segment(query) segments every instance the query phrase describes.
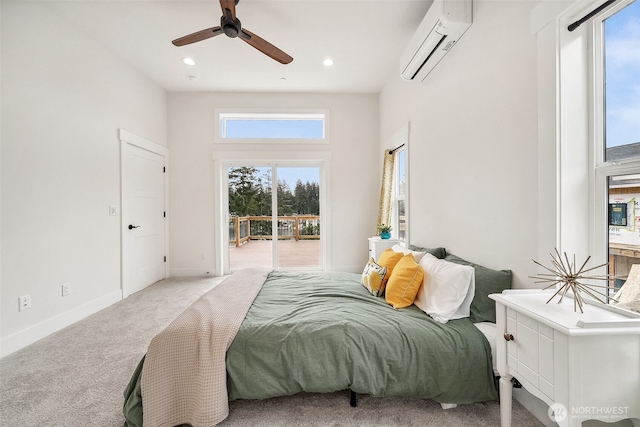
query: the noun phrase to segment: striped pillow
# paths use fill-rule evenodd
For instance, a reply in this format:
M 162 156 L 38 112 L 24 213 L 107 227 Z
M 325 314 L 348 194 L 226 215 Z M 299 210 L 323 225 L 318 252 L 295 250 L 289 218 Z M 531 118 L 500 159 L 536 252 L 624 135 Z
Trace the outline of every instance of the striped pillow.
M 383 282 L 387 272 L 387 267 L 384 267 L 377 264 L 372 257 L 366 265 L 362 274 L 362 278 L 361 283 L 373 296 L 381 296 L 384 291 Z

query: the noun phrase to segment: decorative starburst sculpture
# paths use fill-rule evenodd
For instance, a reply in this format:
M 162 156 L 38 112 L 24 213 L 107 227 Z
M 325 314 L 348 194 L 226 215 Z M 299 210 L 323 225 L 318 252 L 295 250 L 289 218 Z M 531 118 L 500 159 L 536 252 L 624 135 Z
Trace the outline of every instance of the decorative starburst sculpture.
M 550 283 L 543 289 L 547 289 L 558 284 L 562 284 L 556 292 L 548 299 L 547 304 L 556 296 L 560 294 L 559 305 L 569 290 L 573 292 L 574 308 L 576 312 L 578 307 L 583 314 L 583 306 L 586 302 L 579 292 L 584 292 L 599 301 L 606 304 L 605 301 L 595 294 L 602 295 L 606 299 L 608 296 L 604 293 L 594 289 L 593 287 L 609 289 L 615 289 L 607 285 L 607 286 L 587 284 L 580 282 L 584 280 L 598 280 L 613 281 L 615 277 L 608 275 L 586 275 L 584 274 L 607 265 L 608 263 L 584 270 L 591 257 L 590 255 L 578 270 L 574 253 L 573 260 L 571 263 L 565 251 L 564 256 L 564 260 L 557 249 L 555 249 L 555 256 L 551 253 L 552 265 L 550 269 L 534 259 L 533 262 L 551 273 L 528 277 L 539 280 L 534 283 Z

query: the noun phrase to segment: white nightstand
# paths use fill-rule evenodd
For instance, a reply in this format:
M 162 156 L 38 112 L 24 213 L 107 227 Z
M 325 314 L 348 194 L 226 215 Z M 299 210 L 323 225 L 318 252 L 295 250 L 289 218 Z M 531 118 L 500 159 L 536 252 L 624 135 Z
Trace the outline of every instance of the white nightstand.
M 584 305 L 584 313 L 574 312 L 572 299 L 568 296 L 558 305 L 558 295 L 549 304 L 545 304 L 555 291 L 527 290 L 508 290 L 500 294 L 493 294 L 489 297 L 496 301 L 498 342 L 497 349 L 497 368 L 501 376 L 500 389 L 501 426 L 511 427 L 512 377 L 516 378 L 529 392 L 556 410 L 554 417 L 561 427 L 578 427 L 586 420 L 595 419 L 610 422 L 628 418 L 640 418 L 640 314 L 627 313 L 596 302 Z
M 382 239 L 376 236 L 368 238 L 369 244 L 369 259 L 372 258 L 377 261 L 381 253 L 385 250 L 401 242 L 399 239 L 392 239 L 394 238 L 386 239 Z

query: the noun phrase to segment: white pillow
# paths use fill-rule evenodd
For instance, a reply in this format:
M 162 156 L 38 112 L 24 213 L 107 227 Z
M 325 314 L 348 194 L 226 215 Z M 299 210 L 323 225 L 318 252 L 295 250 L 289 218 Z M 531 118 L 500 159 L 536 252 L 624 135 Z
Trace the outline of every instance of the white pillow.
M 400 245 L 397 244 L 392 246 L 392 250 L 395 252 L 400 252 L 406 255 L 410 253 L 413 254 L 415 261 L 419 263 L 426 253 L 427 252 L 413 251 L 408 249 Z
M 424 280 L 413 303 L 439 323 L 446 323 L 450 320 L 468 317 L 470 313 L 470 306 L 474 296 L 475 288 L 475 271 L 473 267 L 454 263 L 437 258 L 427 253 L 419 263 L 424 269 Z

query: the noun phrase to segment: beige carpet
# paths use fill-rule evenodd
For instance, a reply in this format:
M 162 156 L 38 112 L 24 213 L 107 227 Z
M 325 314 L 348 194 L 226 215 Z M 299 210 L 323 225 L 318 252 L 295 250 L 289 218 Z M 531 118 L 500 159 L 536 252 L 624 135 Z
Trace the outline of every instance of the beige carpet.
M 175 279 L 161 281 L 108 308 L 0 360 L 0 425 L 16 427 L 84 427 L 95 426 L 114 427 L 123 425 L 124 419 L 122 415 L 123 391 L 152 337 L 162 329 L 191 303 L 221 280 L 210 278 Z M 360 395 L 358 408 L 351 408 L 347 391 L 328 394 L 307 394 L 256 401 L 232 401 L 230 416 L 220 425 L 227 426 L 433 426 L 441 427 L 499 426 L 499 404 L 495 402 L 460 405 L 454 409 L 445 411 L 434 401 L 411 398 L 378 398 Z M 542 425 L 518 403 L 513 404 L 513 426 L 525 427 Z

